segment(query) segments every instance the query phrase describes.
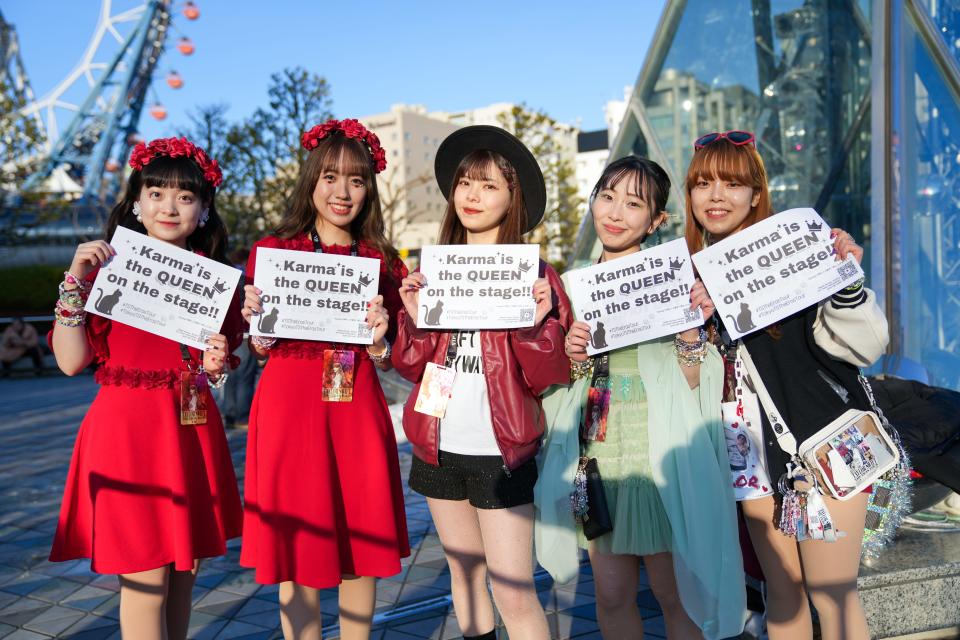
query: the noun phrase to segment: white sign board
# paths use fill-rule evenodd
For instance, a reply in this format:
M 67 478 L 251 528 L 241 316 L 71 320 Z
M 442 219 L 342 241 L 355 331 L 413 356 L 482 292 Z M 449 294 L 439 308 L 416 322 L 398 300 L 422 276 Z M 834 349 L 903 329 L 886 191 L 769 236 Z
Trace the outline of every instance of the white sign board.
M 735 339 L 761 329 L 812 305 L 863 278 L 862 268 L 851 256 L 840 262 L 834 253 L 830 227 L 812 208 L 798 208 L 779 213 L 747 228 L 695 254 L 693 260 L 701 277 L 717 308 L 731 337 Z
M 263 313 L 251 319 L 250 335 L 372 345 L 372 331 L 366 323 L 367 303 L 378 294 L 380 263 L 378 259 L 271 248 L 257 248 L 254 285 L 262 291 Z
M 703 325 L 700 309 L 690 310 L 690 292 L 695 281 L 692 264 L 685 240 L 678 239 L 633 254 L 566 273 L 563 278 L 577 318 L 590 325 L 591 340 L 587 349 L 588 354 L 593 355 Z
M 110 243 L 117 253 L 98 273 L 85 307 L 86 311 L 191 346 L 204 349 L 206 337 L 219 333 L 230 306 L 239 303 L 234 296 L 242 274 L 239 270 L 123 227 L 118 227 Z
M 534 325 L 536 305 L 532 292 L 539 270 L 539 247 L 535 245 L 486 245 L 446 245 L 424 246 L 421 251 L 420 271 L 426 277 L 426 285 L 419 293 L 418 327 L 432 329 L 503 329 L 529 327 Z

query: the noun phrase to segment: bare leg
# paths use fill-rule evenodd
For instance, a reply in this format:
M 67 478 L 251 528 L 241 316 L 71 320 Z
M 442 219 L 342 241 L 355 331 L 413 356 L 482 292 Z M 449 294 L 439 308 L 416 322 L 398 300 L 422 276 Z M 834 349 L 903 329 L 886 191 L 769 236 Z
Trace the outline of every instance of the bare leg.
M 869 640 L 869 634 L 867 622 L 859 597 L 857 586 L 862 540 L 868 494 L 861 494 L 845 502 L 824 498 L 836 528 L 847 534 L 835 542 L 805 541 L 799 544 L 806 585 L 819 616 L 822 640 Z
M 176 571 L 171 568 L 167 593 L 166 614 L 166 622 L 169 640 L 185 640 L 187 635 L 192 606 L 192 592 L 200 564 L 199 560 L 196 560 L 192 571 Z
M 170 567 L 162 567 L 157 569 L 136 573 L 120 575 L 120 619 L 121 635 L 125 638 L 135 638 L 139 640 L 167 640 L 166 613 L 166 601 L 169 581 Z
M 451 575 L 451 593 L 458 622 L 463 635 L 474 636 L 490 632 L 495 626 L 493 609 L 486 583 L 487 566 L 484 554 L 484 544 L 481 536 L 477 510 L 465 500 L 457 501 L 427 498 L 427 502 L 445 552 Z
M 702 638 L 702 633 L 698 626 L 690 619 L 682 604 L 676 581 L 673 563 L 672 554 L 664 552 L 643 557 L 651 589 L 663 612 L 668 639 L 687 639 Z
M 280 583 L 279 588 L 279 597 L 281 625 L 285 640 L 322 640 L 322 631 L 319 590 L 289 581 Z
M 782 534 L 774 526 L 775 501 L 772 495 L 763 498 L 742 501 L 741 504 L 752 543 L 762 568 L 767 583 L 767 628 L 770 640 L 802 640 L 813 638 L 812 621 L 806 593 L 796 540 Z
M 597 615 L 602 635 L 606 639 L 643 638 L 643 623 L 636 600 L 639 580 L 640 557 L 631 555 L 604 554 L 593 549 L 591 544 L 589 555 L 594 577 Z
M 545 640 L 550 637 L 544 612 L 538 598 L 533 579 L 533 524 L 534 510 L 533 503 L 505 509 L 478 509 L 477 514 L 494 598 L 511 640 Z
M 339 604 L 340 640 L 365 640 L 369 638 L 376 601 L 376 579 L 372 577 L 361 577 L 349 575 L 343 575 L 339 590 Z

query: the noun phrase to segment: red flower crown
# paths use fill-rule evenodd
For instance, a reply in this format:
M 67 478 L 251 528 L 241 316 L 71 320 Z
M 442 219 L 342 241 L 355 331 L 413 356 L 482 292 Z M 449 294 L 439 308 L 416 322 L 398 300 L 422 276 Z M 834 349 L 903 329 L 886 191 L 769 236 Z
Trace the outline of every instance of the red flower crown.
M 301 142 L 304 149 L 311 151 L 319 146 L 321 140 L 325 138 L 333 132 L 340 131 L 345 137 L 362 140 L 368 148 L 376 173 L 383 171 L 387 166 L 385 153 L 376 134 L 368 130 L 357 119 L 347 119 L 341 120 L 331 119 L 324 123 L 315 126 L 301 135 Z
M 138 143 L 132 150 L 128 164 L 134 169 L 140 171 L 155 158 L 161 156 L 167 156 L 172 158 L 185 157 L 193 160 L 199 167 L 203 173 L 204 179 L 215 188 L 220 186 L 222 182 L 222 172 L 217 161 L 210 158 L 203 149 L 195 145 L 184 137 L 178 138 L 173 137 L 153 140 L 147 144 L 143 142 Z

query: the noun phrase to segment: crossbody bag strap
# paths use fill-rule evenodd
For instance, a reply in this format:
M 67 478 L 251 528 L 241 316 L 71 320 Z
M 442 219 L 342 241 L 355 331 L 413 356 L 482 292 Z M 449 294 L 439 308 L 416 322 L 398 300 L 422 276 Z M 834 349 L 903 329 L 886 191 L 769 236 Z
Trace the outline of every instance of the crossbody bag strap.
M 741 341 L 738 350 L 738 354 L 753 384 L 755 390 L 772 428 L 778 444 L 782 450 L 792 457 L 796 457 L 798 449 L 796 440 L 769 394 L 744 343 Z

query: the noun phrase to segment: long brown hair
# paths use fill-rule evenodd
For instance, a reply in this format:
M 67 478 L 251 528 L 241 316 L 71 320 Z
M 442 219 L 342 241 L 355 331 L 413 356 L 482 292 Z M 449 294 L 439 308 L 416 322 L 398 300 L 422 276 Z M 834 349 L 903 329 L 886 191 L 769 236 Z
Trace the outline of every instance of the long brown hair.
M 314 229 L 318 213 L 312 197 L 317 183 L 324 172 L 333 170 L 343 175 L 356 175 L 362 178 L 367 189 L 363 207 L 350 225 L 350 234 L 353 239 L 364 242 L 377 250 L 383 258 L 387 273 L 391 273 L 394 265 L 399 258 L 399 254 L 386 237 L 380 199 L 370 154 L 363 142 L 334 132 L 320 142 L 318 146 L 310 152 L 302 166 L 297 181 L 280 222 L 274 231 L 277 236 L 287 239 Z
M 177 188 L 194 193 L 208 210 L 209 218 L 203 227 L 198 226 L 187 239 L 188 249 L 201 251 L 205 256 L 225 264 L 230 264 L 226 256 L 228 239 L 225 225 L 216 210 L 215 201 L 216 190 L 204 177 L 203 171 L 192 159 L 185 157 L 158 156 L 153 158 L 142 170 L 134 170 L 129 177 L 122 199 L 111 211 L 105 229 L 105 239 L 110 240 L 119 225 L 146 235 L 146 227 L 133 215 L 133 205 L 139 198 L 143 187 Z
M 693 214 L 691 198 L 691 192 L 699 178 L 733 181 L 753 187 L 753 195 L 760 194 L 757 206 L 752 206 L 744 225 L 749 226 L 772 215 L 770 197 L 765 166 L 761 157 L 753 145 L 735 145 L 723 138 L 695 151 L 689 166 L 685 183 L 685 237 L 690 253 L 696 253 L 705 247 L 706 231 Z
M 458 182 L 464 177 L 473 180 L 485 180 L 490 178 L 489 171 L 491 166 L 496 166 L 502 173 L 507 183 L 511 195 L 506 214 L 501 222 L 498 233 L 497 244 L 522 244 L 527 213 L 516 171 L 511 163 L 499 153 L 488 150 L 477 150 L 468 154 L 462 159 L 455 172 L 448 192 L 449 196 L 445 213 L 441 226 L 438 240 L 438 244 L 466 244 L 466 230 L 457 216 L 454 200 L 454 195 Z

